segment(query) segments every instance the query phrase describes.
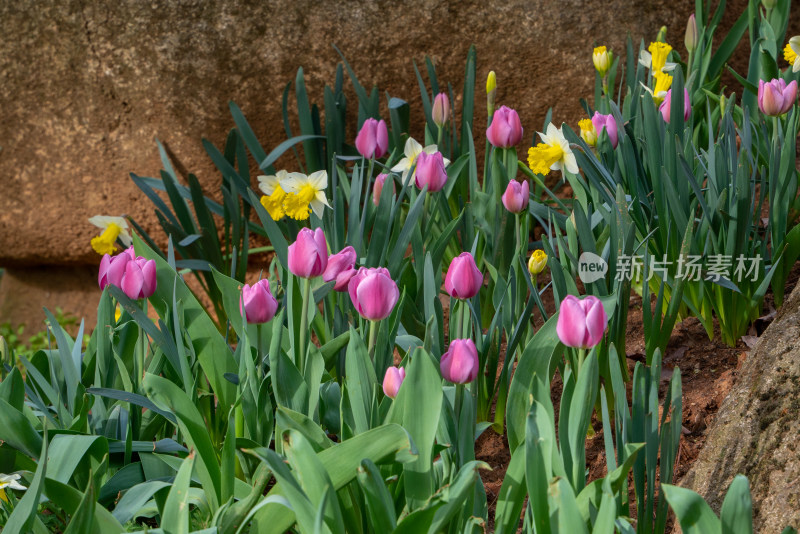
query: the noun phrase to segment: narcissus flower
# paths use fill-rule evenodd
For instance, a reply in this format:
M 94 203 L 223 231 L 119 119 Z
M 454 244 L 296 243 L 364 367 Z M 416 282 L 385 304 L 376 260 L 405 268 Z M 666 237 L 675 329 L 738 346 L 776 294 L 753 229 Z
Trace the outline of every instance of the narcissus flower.
M 382 386 L 385 396 L 395 399 L 397 395 L 406 375 L 404 367 L 395 368 L 397 367 L 389 367 L 386 371 Z
M 511 213 L 521 213 L 527 208 L 529 200 L 529 185 L 526 180 L 521 183 L 516 180 L 511 180 L 508 185 L 506 190 L 501 198 L 504 207 Z
M 388 177 L 388 174 L 382 173 L 376 177 L 375 182 L 373 186 L 373 203 L 376 207 L 380 204 L 380 200 L 383 188 Z M 396 189 L 394 179 L 390 178 L 389 179 L 392 187 L 393 195 L 396 193 Z
M 596 110 L 591 120 L 598 139 L 602 138 L 602 132 L 605 130 L 609 138 L 609 140 L 613 148 L 616 148 L 618 141 L 618 132 L 616 120 L 614 118 L 611 114 L 600 114 Z
M 325 195 L 325 190 L 327 186 L 327 170 L 321 170 L 307 176 L 300 173 L 291 173 L 282 181 L 281 185 L 288 194 L 284 199 L 284 208 L 287 215 L 296 220 L 307 220 L 312 210 L 316 216 L 321 218 L 325 206 L 330 207 Z
M 122 253 L 116 256 L 104 255 L 101 261 L 98 276 L 98 284 L 102 290 L 109 285 L 113 285 L 119 288 L 130 298 L 136 300 L 143 298 L 148 298 L 155 292 L 157 281 L 156 265 L 155 260 L 149 260 L 140 256 L 136 256 L 133 247 L 130 247 Z
M 597 132 L 595 130 L 592 120 L 587 118 L 579 120 L 580 136 L 588 145 L 593 147 L 596 146 L 598 138 Z
M 672 75 L 660 72 L 655 72 L 653 78 L 655 82 L 653 89 L 642 83 L 643 88 L 653 97 L 653 102 L 657 105 L 662 102 L 671 86 L 673 79 Z
M 273 220 L 277 221 L 285 216 L 284 201 L 287 195 L 282 186 L 282 184 L 290 174 L 285 170 L 280 170 L 274 175 L 264 175 L 258 176 L 259 188 L 264 194 L 260 200 L 261 203 L 267 211 Z M 296 175 L 299 177 L 303 175 L 299 173 L 291 173 L 292 176 Z
M 649 68 L 654 77 L 658 73 L 668 72 L 674 69 L 677 63 L 666 61 L 672 48 L 669 44 L 662 42 L 651 42 L 647 51 L 641 50 L 639 61 L 643 66 Z
M 377 120 L 373 118 L 367 118 L 363 124 L 355 140 L 356 147 L 359 153 L 365 158 L 380 158 L 385 155 L 388 149 L 388 132 L 386 124 L 384 120 Z
M 351 246 L 347 246 L 338 253 L 329 256 L 327 266 L 322 275 L 324 282 L 329 282 L 335 280 L 334 291 L 346 291 L 350 279 L 356 274 L 355 265 L 357 255 L 355 249 Z
M 670 123 L 671 107 L 671 101 L 672 93 L 670 89 L 665 96 L 664 100 L 659 107 L 659 109 L 665 122 Z M 688 90 L 684 88 L 684 121 L 687 121 L 690 115 L 691 109 L 691 105 Z
M 440 369 L 443 377 L 449 381 L 458 384 L 464 384 L 474 381 L 477 377 L 480 364 L 476 347 L 472 339 L 453 339 L 450 344 L 447 352 L 442 355 L 440 362 Z
M 417 141 L 409 137 L 406 142 L 404 149 L 404 158 L 399 161 L 396 165 L 392 167 L 391 171 L 396 172 L 401 174 L 402 181 L 404 185 L 414 178 L 416 171 L 412 173 L 411 171 L 415 166 L 416 160 L 421 153 L 432 154 L 438 152 L 438 148 L 436 144 L 429 145 L 423 148 Z M 450 162 L 447 158 L 443 158 L 444 165 L 447 166 Z
M 28 489 L 17 481 L 22 477 L 18 474 L 4 474 L 0 473 L 0 500 L 8 502 L 8 498 L 6 494 L 6 489 L 21 491 Z
M 358 313 L 364 318 L 371 321 L 376 321 L 384 319 L 390 315 L 399 298 L 399 289 L 386 268 L 369 268 L 361 267 L 348 283 L 348 292 L 352 303 Z
M 566 346 L 585 349 L 593 347 L 600 342 L 608 323 L 608 317 L 601 302 L 597 297 L 589 296 L 579 299 L 572 295 L 567 295 L 561 303 L 557 323 L 557 334 L 561 342 Z
M 528 162 L 532 171 L 539 174 L 545 175 L 551 170 L 565 170 L 573 174 L 577 174 L 579 170 L 575 157 L 570 147 L 569 143 L 564 136 L 561 128 L 556 128 L 554 124 L 548 124 L 546 133 L 538 133 L 543 142 L 539 143 L 536 147 L 529 148 L 528 153 Z
M 521 141 L 523 134 L 523 129 L 521 125 L 519 117 L 516 111 L 506 106 L 502 106 L 494 112 L 492 121 L 486 132 L 487 139 L 494 147 L 501 148 L 509 148 L 515 146 Z
M 797 81 L 795 80 L 788 84 L 782 79 L 774 79 L 769 82 L 762 80 L 759 81 L 758 95 L 758 105 L 763 114 L 770 116 L 778 116 L 787 112 L 791 109 L 797 98 Z
M 113 254 L 116 250 L 115 242 L 119 239 L 125 247 L 130 247 L 132 243 L 132 238 L 129 229 L 128 222 L 123 217 L 113 216 L 105 216 L 97 215 L 88 219 L 90 223 L 103 230 L 100 236 L 92 238 L 91 243 L 92 248 L 99 254 Z
M 440 152 L 435 152 L 431 154 L 423 152 L 417 157 L 417 162 L 415 176 L 415 185 L 421 189 L 427 184 L 429 193 L 438 192 L 443 188 L 447 181 L 447 175 L 445 169 L 445 160 Z
M 437 126 L 442 127 L 448 122 L 450 115 L 450 104 L 449 99 L 446 93 L 440 93 L 436 95 L 432 108 L 432 120 Z
M 539 249 L 534 251 L 531 255 L 528 262 L 528 267 L 530 274 L 535 276 L 541 273 L 546 268 L 548 256 L 544 251 Z
M 601 77 L 604 77 L 610 67 L 613 60 L 613 54 L 607 50 L 607 46 L 600 46 L 594 48 L 592 56 L 593 63 L 595 68 Z
M 288 268 L 296 277 L 309 279 L 319 276 L 325 271 L 328 261 L 328 256 L 326 240 L 322 229 L 318 227 L 315 231 L 308 228 L 302 228 L 298 233 L 296 241 L 288 246 Z
M 468 252 L 463 252 L 452 260 L 445 277 L 445 288 L 449 295 L 454 298 L 463 300 L 472 298 L 478 293 L 483 283 L 483 274 L 478 268 L 473 256 Z
M 792 72 L 795 73 L 800 71 L 800 36 L 794 36 L 789 41 L 784 49 L 784 58 L 792 67 Z
M 246 317 L 248 324 L 259 324 L 268 322 L 273 318 L 277 310 L 278 304 L 276 299 L 272 294 L 269 281 L 265 279 L 262 279 L 251 286 L 247 284 L 243 285 L 240 306 L 241 311 Z

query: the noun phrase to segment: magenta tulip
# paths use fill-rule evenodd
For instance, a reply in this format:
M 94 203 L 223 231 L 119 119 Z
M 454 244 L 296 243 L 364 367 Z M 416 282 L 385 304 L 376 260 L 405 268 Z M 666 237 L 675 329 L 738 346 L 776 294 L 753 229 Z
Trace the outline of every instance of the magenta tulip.
M 383 391 L 386 396 L 395 399 L 404 379 L 406 374 L 404 368 L 389 367 L 386 371 L 383 383 Z
M 421 152 L 416 159 L 415 183 L 420 190 L 426 185 L 428 186 L 428 192 L 436 192 L 441 190 L 444 186 L 447 180 L 443 156 L 439 151 L 432 154 Z
M 440 367 L 442 375 L 446 380 L 458 384 L 463 384 L 471 382 L 477 377 L 480 364 L 476 347 L 474 343 L 471 339 L 455 339 L 451 341 L 448 351 L 443 354 L 440 363 Z
M 557 333 L 560 340 L 564 345 L 575 348 L 587 349 L 595 346 L 601 341 L 608 322 L 608 317 L 601 302 L 597 297 L 589 296 L 580 299 L 568 294 L 561 303 L 557 325 Z
M 312 230 L 308 228 L 302 228 L 298 234 L 295 242 L 288 247 L 288 269 L 296 276 L 302 278 L 313 278 L 319 276 L 325 271 L 328 261 L 327 245 L 323 231 L 319 228 Z
M 672 94 L 670 88 L 659 107 L 659 109 L 665 122 L 669 123 L 671 114 L 671 98 Z M 691 106 L 689 94 L 687 89 L 684 89 L 684 121 L 688 120 L 691 110 Z
M 443 93 L 440 93 L 435 97 L 432 109 L 432 117 L 433 121 L 437 126 L 442 127 L 447 124 L 450 114 L 450 103 L 447 94 Z
M 529 185 L 527 181 L 519 182 L 515 180 L 511 180 L 508 185 L 506 190 L 502 196 L 502 200 L 503 204 L 508 211 L 512 213 L 521 213 L 527 208 L 529 200 Z
M 475 296 L 479 291 L 483 283 L 483 273 L 479 270 L 473 257 L 469 252 L 464 252 L 452 260 L 445 277 L 445 289 L 453 298 L 460 299 L 469 299 Z
M 357 273 L 354 268 L 356 260 L 356 250 L 351 246 L 347 246 L 338 253 L 328 257 L 328 263 L 326 268 L 322 275 L 323 281 L 328 282 L 335 280 L 334 291 L 346 291 L 349 281 Z
M 375 182 L 373 186 L 373 203 L 376 207 L 379 205 L 383 187 L 388 176 L 387 174 L 381 173 L 376 177 Z M 397 193 L 395 185 L 394 180 L 390 178 L 390 181 L 392 186 L 393 194 Z
M 362 317 L 371 321 L 382 320 L 390 315 L 399 298 L 399 289 L 386 268 L 369 268 L 361 267 L 348 283 L 348 291 L 353 305 Z
M 759 81 L 758 96 L 758 105 L 763 114 L 770 116 L 779 116 L 789 111 L 797 98 L 797 81 L 795 80 L 788 84 L 782 79 L 774 79 L 769 82 Z
M 277 310 L 278 305 L 277 301 L 271 292 L 269 281 L 265 279 L 262 279 L 251 286 L 247 284 L 243 285 L 240 306 L 240 310 L 246 317 L 248 324 L 259 324 L 268 322 L 273 318 Z
M 148 298 L 154 293 L 157 283 L 156 265 L 155 260 L 149 260 L 140 256 L 136 257 L 132 246 L 122 253 L 112 257 L 106 254 L 101 261 L 98 279 L 99 287 L 103 289 L 110 284 L 119 288 L 130 298 L 136 300 L 143 298 Z
M 384 120 L 379 121 L 373 118 L 367 118 L 363 124 L 355 140 L 356 147 L 359 153 L 365 158 L 380 158 L 385 155 L 388 149 L 388 133 L 386 124 Z
M 516 111 L 505 106 L 502 106 L 494 112 L 493 118 L 490 126 L 487 130 L 486 134 L 489 141 L 494 147 L 501 148 L 509 148 L 514 146 L 522 140 L 523 132 L 519 117 Z
M 618 141 L 618 130 L 616 121 L 611 114 L 603 115 L 596 111 L 595 112 L 591 120 L 598 138 L 598 140 L 601 138 L 604 128 L 609 137 L 610 142 L 613 148 L 616 148 Z

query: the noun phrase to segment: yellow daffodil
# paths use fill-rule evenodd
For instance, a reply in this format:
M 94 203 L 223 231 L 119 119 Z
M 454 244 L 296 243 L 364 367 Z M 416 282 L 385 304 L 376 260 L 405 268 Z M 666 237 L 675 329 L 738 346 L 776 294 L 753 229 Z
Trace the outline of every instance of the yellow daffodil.
M 415 140 L 409 137 L 406 142 L 404 149 L 404 153 L 405 157 L 399 161 L 396 165 L 392 167 L 391 171 L 401 173 L 403 184 L 406 184 L 415 177 L 411 170 L 414 165 L 419 154 L 423 152 L 430 155 L 438 152 L 438 147 L 434 144 L 424 147 Z M 445 168 L 450 162 L 450 160 L 443 158 Z
M 285 170 L 280 170 L 274 175 L 266 175 L 258 176 L 259 188 L 264 194 L 260 201 L 261 203 L 268 212 L 273 220 L 277 221 L 285 216 L 284 201 L 287 194 L 281 184 L 290 176 L 298 173 L 289 173 Z
M 800 71 L 800 36 L 794 36 L 789 41 L 784 49 L 784 58 L 792 67 L 792 72 L 795 73 Z
M 598 138 L 596 131 L 593 124 L 591 120 L 587 118 L 579 121 L 580 135 L 581 137 L 588 145 L 593 147 L 596 146 Z
M 551 122 L 547 128 L 547 133 L 538 133 L 542 141 L 535 147 L 530 148 L 528 152 L 528 162 L 532 171 L 539 174 L 545 175 L 551 170 L 555 170 L 568 171 L 573 174 L 578 174 L 579 170 L 575 157 L 561 129 L 555 127 Z
M 122 217 L 97 215 L 88 219 L 90 223 L 103 230 L 100 236 L 92 237 L 91 244 L 92 248 L 99 254 L 113 254 L 116 249 L 115 242 L 119 239 L 125 247 L 129 247 L 132 243 L 132 238 L 129 229 L 128 222 Z
M 17 482 L 21 478 L 19 474 L 13 474 L 9 475 L 0 473 L 0 499 L 8 503 L 8 499 L 5 490 L 7 489 L 5 488 L 21 491 L 28 489 Z
M 595 68 L 601 77 L 604 77 L 611 66 L 613 59 L 613 54 L 607 50 L 606 46 L 600 46 L 594 48 L 592 56 L 593 63 Z
M 284 199 L 284 208 L 287 215 L 296 220 L 307 220 L 312 210 L 316 216 L 321 218 L 325 206 L 330 208 L 325 193 L 327 186 L 327 171 L 321 170 L 307 176 L 299 173 L 289 173 L 281 184 L 287 194 Z
M 486 87 L 486 91 L 487 95 L 495 91 L 497 83 L 496 80 L 496 75 L 494 71 L 490 71 L 487 77 Z
M 660 42 L 652 42 L 648 48 L 648 51 L 642 50 L 640 54 L 639 63 L 648 68 L 655 77 L 657 73 L 664 73 L 672 71 L 677 64 L 673 62 L 667 62 L 667 58 L 672 50 L 672 47 L 666 43 Z
M 535 276 L 541 273 L 545 269 L 547 262 L 548 257 L 546 253 L 542 250 L 535 250 L 531 255 L 528 262 L 528 268 L 531 275 Z

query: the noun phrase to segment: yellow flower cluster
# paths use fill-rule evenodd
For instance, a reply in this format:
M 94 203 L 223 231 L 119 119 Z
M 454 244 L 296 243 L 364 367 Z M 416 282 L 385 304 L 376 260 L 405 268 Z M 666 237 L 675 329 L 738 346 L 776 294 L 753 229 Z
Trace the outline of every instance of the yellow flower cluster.
M 327 171 L 318 171 L 307 176 L 301 173 L 292 173 L 282 170 L 271 176 L 259 176 L 259 187 L 264 194 L 260 201 L 273 220 L 277 221 L 286 216 L 299 221 L 308 219 L 312 211 L 320 218 L 325 205 L 330 207 L 325 196 L 325 190 L 327 186 Z

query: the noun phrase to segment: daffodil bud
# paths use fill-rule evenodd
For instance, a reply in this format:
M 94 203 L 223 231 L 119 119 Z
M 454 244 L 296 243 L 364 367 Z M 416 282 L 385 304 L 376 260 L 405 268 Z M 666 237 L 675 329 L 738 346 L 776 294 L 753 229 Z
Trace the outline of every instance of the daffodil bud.
M 720 113 L 722 115 L 724 115 L 726 106 L 726 99 L 723 93 L 720 97 L 719 103 Z
M 486 87 L 487 99 L 487 116 L 492 117 L 494 110 L 495 105 L 496 85 L 496 75 L 494 71 L 490 71 L 487 77 Z
M 546 268 L 548 256 L 543 250 L 535 250 L 531 255 L 528 262 L 528 268 L 531 275 L 535 276 L 541 273 Z
M 592 57 L 593 63 L 600 76 L 604 77 L 611 66 L 613 59 L 613 54 L 607 50 L 606 46 L 600 46 L 595 48 L 594 48 Z
M 697 48 L 698 42 L 698 31 L 695 14 L 692 14 L 688 19 L 685 37 L 685 44 L 687 51 L 692 52 Z
M 667 28 L 666 26 L 662 26 L 659 31 L 657 37 L 656 41 L 661 42 L 666 42 L 666 38 Z

